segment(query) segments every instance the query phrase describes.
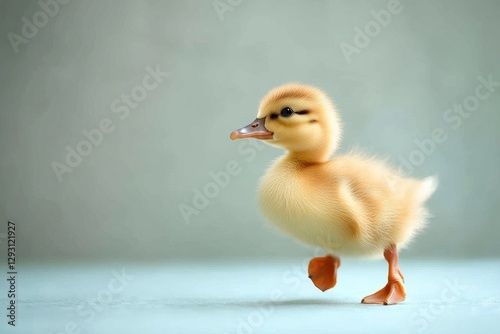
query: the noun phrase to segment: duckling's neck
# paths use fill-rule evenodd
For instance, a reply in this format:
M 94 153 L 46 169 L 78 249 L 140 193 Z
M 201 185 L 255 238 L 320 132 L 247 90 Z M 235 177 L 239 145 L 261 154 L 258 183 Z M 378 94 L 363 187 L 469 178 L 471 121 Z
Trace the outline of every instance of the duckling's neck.
M 286 155 L 286 159 L 291 161 L 295 161 L 306 164 L 319 164 L 328 162 L 331 158 L 331 153 L 322 151 L 309 151 L 293 152 L 289 151 Z

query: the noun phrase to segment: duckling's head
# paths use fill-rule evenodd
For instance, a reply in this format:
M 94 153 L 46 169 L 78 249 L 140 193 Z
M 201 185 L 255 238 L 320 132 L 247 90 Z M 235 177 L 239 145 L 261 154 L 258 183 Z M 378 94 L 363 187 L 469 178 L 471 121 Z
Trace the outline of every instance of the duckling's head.
M 326 94 L 316 87 L 299 84 L 286 84 L 270 91 L 263 99 L 260 104 L 257 119 L 247 126 L 231 133 L 231 139 L 252 138 L 260 139 L 269 144 L 287 149 L 293 158 L 307 162 L 318 163 L 327 161 L 337 147 L 341 137 L 342 128 L 340 119 L 333 104 L 329 99 Z

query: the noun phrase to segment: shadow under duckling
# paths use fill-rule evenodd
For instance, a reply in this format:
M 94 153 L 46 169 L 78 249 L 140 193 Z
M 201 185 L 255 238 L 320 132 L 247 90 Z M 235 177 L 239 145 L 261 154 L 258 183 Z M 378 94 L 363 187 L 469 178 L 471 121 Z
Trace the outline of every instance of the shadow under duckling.
M 388 282 L 385 287 L 373 294 L 362 299 L 363 304 L 395 304 L 405 300 L 404 278 L 398 266 L 398 249 L 405 247 L 425 225 L 428 214 L 423 205 L 436 189 L 438 181 L 433 176 L 420 180 L 406 178 L 382 161 L 359 154 L 351 154 L 331 157 L 339 145 L 342 134 L 342 123 L 335 107 L 326 94 L 316 87 L 299 84 L 286 84 L 270 91 L 261 102 L 256 120 L 249 125 L 231 133 L 231 139 L 255 138 L 286 150 L 286 154 L 275 161 L 261 181 L 259 192 L 259 201 L 263 212 L 269 221 L 304 243 L 324 249 L 329 255 L 312 259 L 309 264 L 309 277 L 320 290 L 325 291 L 335 286 L 341 255 L 356 256 L 384 256 L 389 266 Z

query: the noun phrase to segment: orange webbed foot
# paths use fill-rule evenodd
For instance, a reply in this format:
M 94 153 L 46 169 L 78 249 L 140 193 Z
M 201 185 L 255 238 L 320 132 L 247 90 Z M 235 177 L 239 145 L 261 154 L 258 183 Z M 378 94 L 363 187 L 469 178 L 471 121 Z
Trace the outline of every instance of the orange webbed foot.
M 373 294 L 363 298 L 362 303 L 367 304 L 378 304 L 389 305 L 399 303 L 405 301 L 406 294 L 402 279 L 397 279 L 387 283 L 385 287 Z
M 308 269 L 309 278 L 312 280 L 313 284 L 323 292 L 335 286 L 336 285 L 337 269 L 340 265 L 340 259 L 330 255 L 322 257 L 318 257 L 311 259 L 309 264 Z

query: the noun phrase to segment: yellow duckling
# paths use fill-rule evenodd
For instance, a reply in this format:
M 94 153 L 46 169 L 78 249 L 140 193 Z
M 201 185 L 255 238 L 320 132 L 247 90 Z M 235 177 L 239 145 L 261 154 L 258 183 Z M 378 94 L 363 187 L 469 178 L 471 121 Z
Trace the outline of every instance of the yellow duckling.
M 287 153 L 275 161 L 261 181 L 259 192 L 260 205 L 265 215 L 272 223 L 304 243 L 324 249 L 329 255 L 312 259 L 309 265 L 309 276 L 317 287 L 324 291 L 336 285 L 337 269 L 340 265 L 339 255 L 369 256 L 384 255 L 389 267 L 388 283 L 384 288 L 362 300 L 366 304 L 392 304 L 404 301 L 405 297 L 404 278 L 398 266 L 398 249 L 403 247 L 424 227 L 428 213 L 423 205 L 437 187 L 436 179 L 432 177 L 419 180 L 404 177 L 381 161 L 356 154 L 331 157 L 339 144 L 342 133 L 342 125 L 335 106 L 319 88 L 298 84 L 288 84 L 271 90 L 261 102 L 256 120 L 249 125 L 231 133 L 231 139 L 256 138 L 285 149 Z

